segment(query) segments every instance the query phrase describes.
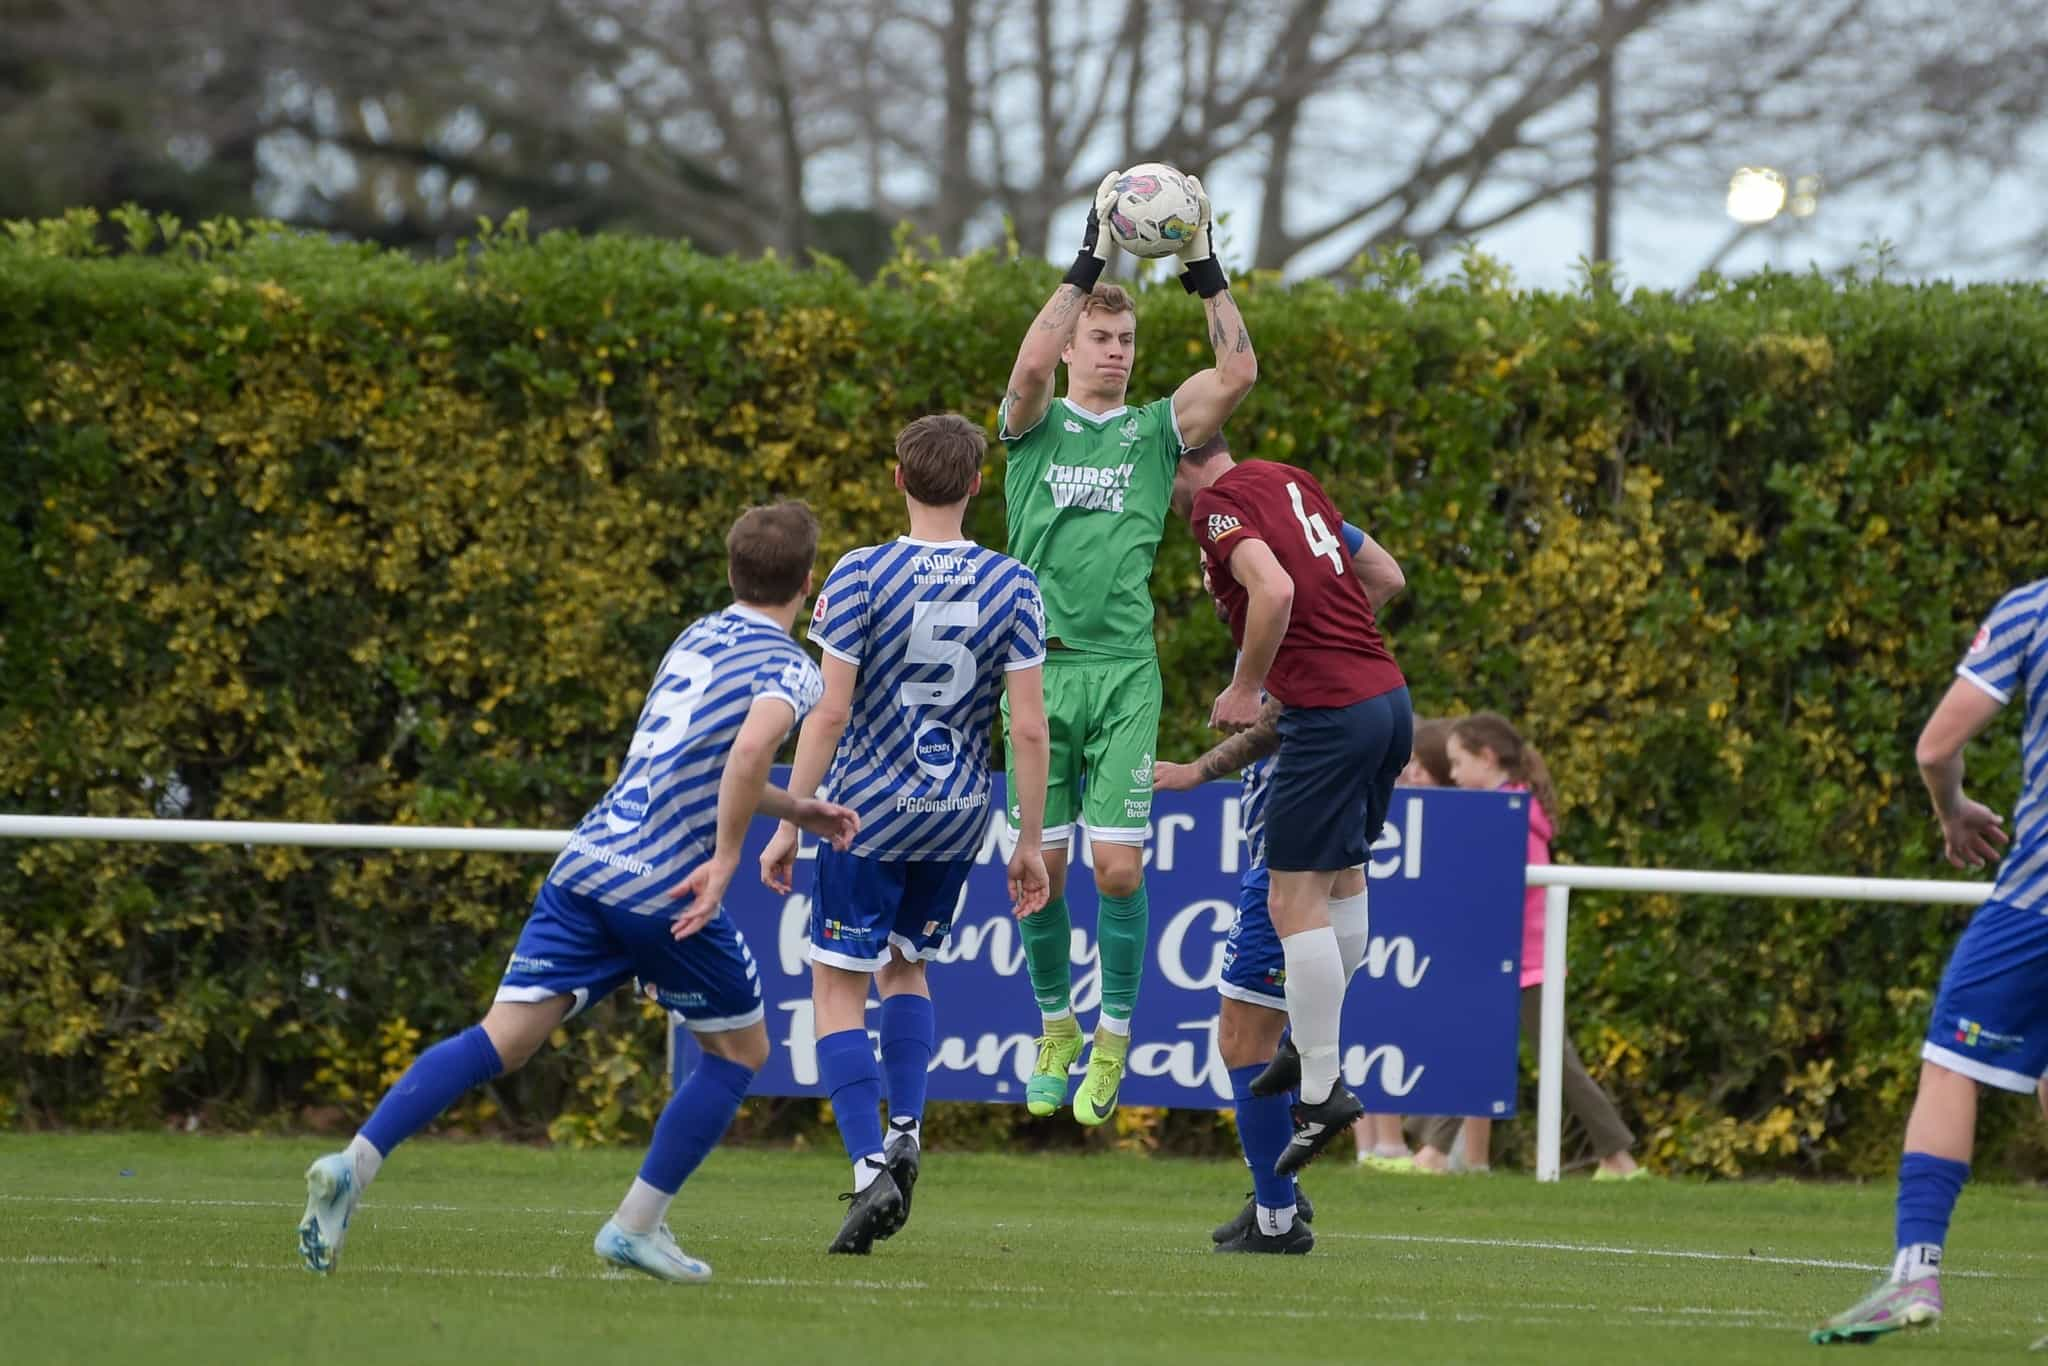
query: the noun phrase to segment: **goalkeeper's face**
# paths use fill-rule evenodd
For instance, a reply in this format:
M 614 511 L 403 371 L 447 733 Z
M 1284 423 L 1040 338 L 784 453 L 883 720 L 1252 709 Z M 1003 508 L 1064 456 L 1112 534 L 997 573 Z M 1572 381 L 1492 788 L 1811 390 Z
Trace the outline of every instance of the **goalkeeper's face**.
M 1098 409 L 1122 404 L 1135 356 L 1135 313 L 1096 311 L 1084 313 L 1062 358 L 1067 365 L 1070 393 L 1100 400 L 1091 406 Z

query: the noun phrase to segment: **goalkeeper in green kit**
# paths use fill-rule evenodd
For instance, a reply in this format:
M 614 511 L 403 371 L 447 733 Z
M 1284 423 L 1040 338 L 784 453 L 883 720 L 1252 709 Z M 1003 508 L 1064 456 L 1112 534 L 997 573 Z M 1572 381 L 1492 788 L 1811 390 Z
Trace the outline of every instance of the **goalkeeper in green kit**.
M 1147 948 L 1148 911 L 1143 873 L 1161 695 L 1150 581 L 1179 455 L 1213 438 L 1256 380 L 1257 367 L 1249 336 L 1211 247 L 1209 200 L 1194 177 L 1187 177 L 1201 210 L 1180 253 L 1182 284 L 1202 298 L 1216 364 L 1190 377 L 1168 398 L 1133 409 L 1125 401 L 1136 345 L 1135 303 L 1123 288 L 1096 283 L 1114 248 L 1105 229 L 1120 172 L 1099 186 L 1076 262 L 1035 320 L 1019 349 L 1001 409 L 1000 436 L 1010 451 L 1005 484 L 1009 553 L 1036 572 L 1046 613 L 1045 703 L 1052 744 L 1043 836 L 1052 899 L 1021 922 L 1029 974 L 1044 1023 L 1026 1101 L 1032 1114 L 1051 1115 L 1063 1101 L 1084 1042 L 1072 1005 L 1071 925 L 1065 893 L 1068 841 L 1077 821 L 1090 840 L 1098 898 L 1101 1006 L 1094 1046 L 1072 1108 L 1079 1123 L 1098 1126 L 1114 1113 L 1130 1044 L 1130 1024 Z M 1067 365 L 1066 395 L 1054 399 L 1058 365 Z M 1232 728 L 1257 719 L 1253 715 L 1215 718 Z

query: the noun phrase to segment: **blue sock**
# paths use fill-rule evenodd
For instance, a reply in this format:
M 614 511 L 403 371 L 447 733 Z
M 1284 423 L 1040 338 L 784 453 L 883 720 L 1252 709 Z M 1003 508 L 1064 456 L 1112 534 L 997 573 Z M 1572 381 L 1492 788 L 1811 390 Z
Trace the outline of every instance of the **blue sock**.
M 1293 1127 L 1287 1096 L 1253 1097 L 1250 1093 L 1251 1082 L 1264 1070 L 1264 1063 L 1232 1069 L 1229 1073 L 1241 1145 L 1251 1170 L 1257 1204 L 1270 1209 L 1282 1209 L 1297 1203 L 1294 1179 L 1274 1175 L 1274 1164 L 1292 1139 Z
M 639 1175 L 650 1186 L 673 1195 L 724 1135 L 745 1097 L 756 1073 L 737 1062 L 706 1053 L 662 1110 Z
M 1970 1172 L 1966 1163 L 1910 1151 L 1903 1155 L 1900 1167 L 1896 1211 L 1896 1239 L 1899 1250 L 1922 1244 L 1943 1245 L 1952 1213 Z
M 835 1117 L 849 1159 L 854 1162 L 883 1153 L 882 1128 L 879 1112 L 882 1095 L 880 1074 L 870 1037 L 864 1028 L 836 1032 L 817 1039 L 816 1054 L 821 1078 L 833 1106 Z
M 921 1122 L 926 1099 L 929 1068 L 935 1045 L 935 1013 L 930 998 L 908 992 L 883 999 L 881 1007 L 881 1061 L 891 1119 L 906 1118 Z
M 442 1041 L 424 1052 L 380 1101 L 359 1133 L 386 1157 L 399 1144 L 419 1132 L 464 1092 L 502 1073 L 503 1067 L 496 1049 L 481 1026 L 473 1026 L 457 1035 Z

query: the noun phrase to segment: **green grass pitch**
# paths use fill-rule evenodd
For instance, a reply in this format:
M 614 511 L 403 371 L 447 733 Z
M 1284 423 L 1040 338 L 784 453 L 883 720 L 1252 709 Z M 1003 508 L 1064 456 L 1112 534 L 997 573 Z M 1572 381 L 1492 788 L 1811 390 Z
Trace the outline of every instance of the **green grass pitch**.
M 1240 1165 L 1134 1157 L 929 1155 L 910 1227 L 866 1258 L 827 1258 L 847 1174 L 837 1154 L 719 1150 L 686 1189 L 671 1218 L 683 1246 L 717 1268 L 711 1285 L 680 1288 L 606 1269 L 589 1242 L 635 1170 L 639 1154 L 421 1140 L 398 1151 L 356 1217 L 339 1271 L 325 1279 L 304 1272 L 295 1252 L 304 1165 L 330 1146 L 314 1140 L 0 1134 L 0 1360 L 10 1363 L 479 1362 L 647 1361 L 880 1363 L 1207 1362 L 1776 1362 L 1813 1358 L 1804 1330 L 1862 1293 L 1890 1245 L 1889 1185 L 1535 1182 L 1511 1175 L 1435 1179 L 1361 1174 L 1333 1159 L 1310 1169 L 1319 1245 L 1306 1259 L 1214 1256 L 1206 1231 L 1238 1208 L 1249 1183 Z M 1949 1315 L 1939 1330 L 1885 1341 L 1871 1350 L 1912 1361 L 2013 1359 L 2048 1327 L 2048 1196 L 2029 1187 L 1970 1187 L 1950 1236 Z

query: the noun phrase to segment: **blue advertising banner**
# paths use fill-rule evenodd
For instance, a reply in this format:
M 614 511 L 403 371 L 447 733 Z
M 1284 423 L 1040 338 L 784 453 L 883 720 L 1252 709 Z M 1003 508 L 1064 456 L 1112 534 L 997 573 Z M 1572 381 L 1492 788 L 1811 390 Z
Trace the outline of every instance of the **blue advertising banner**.
M 1342 1076 L 1372 1111 L 1502 1117 L 1514 1113 L 1527 811 L 1523 794 L 1406 788 L 1398 790 L 1368 867 L 1372 942 L 1347 996 L 1342 1037 Z M 1215 783 L 1189 793 L 1158 793 L 1146 855 L 1151 949 L 1134 1019 L 1131 1060 L 1121 1097 L 1124 1104 L 1216 1109 L 1230 1106 L 1228 1077 L 1216 1045 L 1217 985 L 1247 849 L 1234 784 Z M 1009 912 L 1004 871 L 1012 847 L 999 814 L 987 836 L 943 955 L 928 970 L 938 1020 L 930 1099 L 1022 1103 L 1040 1025 L 1017 928 Z M 783 898 L 759 883 L 757 858 L 773 827 L 757 819 L 724 908 L 747 937 L 761 970 L 772 1053 L 752 1092 L 771 1096 L 820 1095 L 806 950 L 815 849 L 806 836 L 792 894 Z M 1096 904 L 1085 838 L 1080 838 L 1068 882 L 1077 1014 L 1091 1028 L 1100 986 L 1095 940 Z M 694 1067 L 697 1051 L 686 1030 L 676 1027 L 673 1054 L 678 1078 Z

